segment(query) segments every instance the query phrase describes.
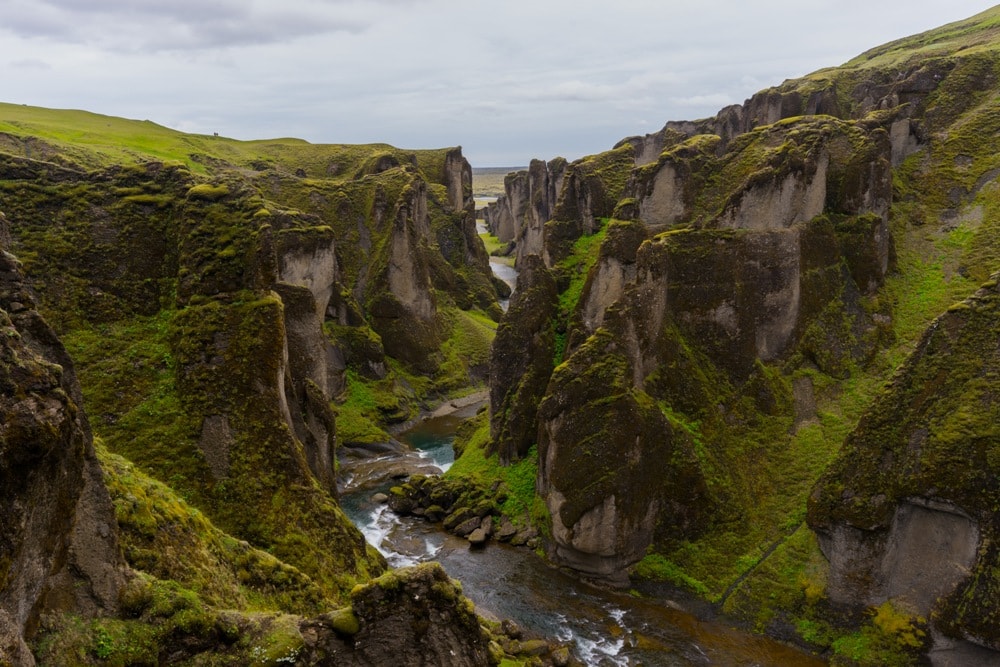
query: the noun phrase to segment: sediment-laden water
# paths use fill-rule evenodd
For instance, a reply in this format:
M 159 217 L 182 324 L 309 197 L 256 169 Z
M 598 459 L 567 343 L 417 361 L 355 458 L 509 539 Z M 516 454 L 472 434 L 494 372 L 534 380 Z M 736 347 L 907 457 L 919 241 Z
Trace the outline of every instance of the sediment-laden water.
M 467 540 L 444 533 L 439 526 L 411 517 L 397 517 L 384 505 L 371 500 L 373 495 L 399 481 L 353 472 L 349 464 L 343 494 L 343 507 L 373 545 L 396 567 L 432 560 L 440 562 L 451 576 L 462 582 L 464 592 L 484 615 L 513 620 L 526 629 L 570 644 L 579 659 L 594 666 L 678 665 L 823 665 L 821 660 L 772 640 L 742 632 L 712 621 L 703 621 L 671 605 L 670 601 L 654 601 L 587 585 L 550 565 L 530 550 L 493 542 L 483 550 L 470 550 Z M 399 438 L 408 448 L 395 456 L 423 467 L 430 463 L 444 470 L 453 463 L 452 436 L 461 420 L 475 413 L 476 406 L 470 406 L 454 414 L 425 420 Z

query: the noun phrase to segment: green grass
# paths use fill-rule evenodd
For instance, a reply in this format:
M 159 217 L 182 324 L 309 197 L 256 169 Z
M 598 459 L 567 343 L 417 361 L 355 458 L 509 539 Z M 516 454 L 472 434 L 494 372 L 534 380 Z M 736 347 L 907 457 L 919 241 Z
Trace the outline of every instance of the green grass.
M 1000 39 L 1000 10 L 992 8 L 968 19 L 952 23 L 917 35 L 904 38 L 869 50 L 848 62 L 844 67 L 884 68 L 897 66 L 917 56 L 946 56 L 961 52 L 965 55 L 976 51 L 995 50 Z
M 355 371 L 347 370 L 346 390 L 336 404 L 338 441 L 343 444 L 369 444 L 389 441 L 390 437 L 384 428 L 384 413 L 398 408 L 398 400 L 392 390 L 391 380 L 370 381 L 363 378 Z
M 98 442 L 98 452 L 114 507 L 124 554 L 131 567 L 159 579 L 174 581 L 197 594 L 208 604 L 219 607 L 253 610 L 296 610 L 302 614 L 315 613 L 331 603 L 308 577 L 265 552 L 252 547 L 220 531 L 197 509 L 189 505 L 169 487 L 144 474 L 123 458 L 110 453 Z
M 507 174 L 528 169 L 525 167 L 484 167 L 486 168 L 473 167 L 472 174 L 473 193 L 475 197 L 496 197 L 505 194 L 504 181 Z
M 650 553 L 634 566 L 633 573 L 638 577 L 669 582 L 696 594 L 707 597 L 710 591 L 702 582 L 688 575 L 680 568 L 661 554 Z
M 573 243 L 571 254 L 558 264 L 557 269 L 569 277 L 569 283 L 567 287 L 560 295 L 560 310 L 563 317 L 568 318 L 575 311 L 591 268 L 598 260 L 600 247 L 607 234 L 608 227 L 611 222 L 607 219 L 602 219 L 600 229 L 593 234 L 582 236 Z
M 500 261 L 514 267 L 515 258 L 513 255 L 505 256 L 499 256 L 496 254 L 504 250 L 508 245 L 501 242 L 496 236 L 488 232 L 479 233 L 479 237 L 483 242 L 484 246 L 488 255 L 495 258 L 494 261 Z
M 443 168 L 444 150 L 404 151 L 385 144 L 348 145 L 312 144 L 300 139 L 283 138 L 242 141 L 219 136 L 193 134 L 176 131 L 147 120 L 131 120 L 76 110 L 60 110 L 5 103 L 0 103 L 0 131 L 18 137 L 36 137 L 77 164 L 89 169 L 115 164 L 134 164 L 155 160 L 183 164 L 196 173 L 210 173 L 225 165 L 249 172 L 271 169 L 289 174 L 299 172 L 310 178 L 340 181 L 350 180 L 369 167 L 373 155 L 389 155 L 406 165 L 409 154 L 415 154 L 420 167 L 427 170 L 431 181 L 437 181 Z M 18 148 L 0 143 L 0 150 L 12 150 L 41 160 L 51 157 L 44 145 L 25 146 Z
M 545 525 L 547 516 L 544 504 L 535 492 L 535 482 L 537 475 L 537 448 L 533 446 L 525 457 L 508 467 L 500 466 L 498 454 L 487 456 L 486 449 L 489 442 L 489 420 L 484 419 L 464 442 L 459 444 L 461 453 L 444 477 L 465 479 L 480 488 L 489 488 L 495 483 L 503 483 L 508 491 L 508 496 L 500 510 L 515 523 L 522 526 L 531 523 L 535 525 Z
M 450 330 L 450 334 L 441 346 L 443 360 L 434 379 L 435 386 L 439 391 L 450 392 L 477 384 L 472 372 L 477 371 L 480 377 L 485 377 L 490 361 L 490 348 L 497 331 L 497 323 L 479 311 L 466 311 L 456 308 L 442 308 L 441 313 Z
M 155 316 L 124 319 L 117 322 L 76 329 L 63 336 L 64 344 L 75 362 L 84 397 L 84 405 L 95 433 L 102 436 L 110 449 L 132 460 L 139 461 L 145 470 L 172 484 L 178 492 L 188 497 L 196 495 L 204 483 L 205 471 L 196 443 L 199 434 L 200 420 L 192 419 L 183 408 L 176 387 L 174 358 L 169 342 L 173 311 L 162 311 Z

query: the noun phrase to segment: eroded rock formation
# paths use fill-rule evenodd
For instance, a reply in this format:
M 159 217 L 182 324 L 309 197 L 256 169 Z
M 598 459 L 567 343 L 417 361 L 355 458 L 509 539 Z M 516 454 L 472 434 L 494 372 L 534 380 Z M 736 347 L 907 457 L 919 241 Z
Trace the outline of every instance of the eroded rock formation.
M 544 245 L 544 224 L 553 217 L 558 194 L 563 190 L 563 181 L 567 164 L 565 160 L 558 158 L 547 163 L 540 160 L 532 160 L 528 170 L 509 174 L 505 179 L 505 194 L 498 198 L 497 202 L 489 204 L 484 212 L 484 218 L 488 229 L 503 243 L 513 243 L 518 261 L 528 255 L 541 255 Z
M 521 266 L 518 281 L 519 287 L 513 296 L 506 316 L 499 326 L 491 351 L 490 367 L 491 445 L 505 464 L 525 456 L 536 438 L 536 413 L 548 383 L 555 351 L 555 333 L 552 329 L 552 321 L 557 309 L 557 290 L 551 275 L 537 256 L 528 255 Z
M 594 232 L 598 215 L 608 216 L 619 196 L 618 213 L 633 212 L 635 220 L 606 222 L 603 242 L 566 327 L 564 363 L 551 377 L 538 412 L 537 433 L 523 424 L 532 415 L 510 409 L 508 401 L 523 390 L 499 372 L 492 379 L 492 437 L 504 461 L 522 457 L 535 436 L 539 445 L 539 488 L 553 517 L 554 557 L 590 575 L 619 579 L 660 535 L 695 534 L 721 498 L 712 498 L 685 430 L 651 405 L 668 405 L 687 414 L 704 415 L 706 403 L 758 381 L 760 364 L 803 354 L 832 375 L 872 353 L 881 330 L 860 300 L 880 288 L 890 265 L 888 216 L 891 152 L 887 131 L 823 117 L 766 126 L 742 136 L 718 155 L 719 138 L 680 138 L 654 162 L 632 169 L 633 151 L 628 145 L 568 169 L 556 219 L 546 225 L 546 249 L 536 261 L 559 275 L 558 261 L 574 239 Z M 532 376 L 545 377 L 550 352 L 526 343 L 508 345 L 502 327 L 494 351 L 509 349 L 503 368 L 536 368 Z M 524 335 L 551 327 L 552 312 L 536 306 L 525 312 L 512 307 L 507 316 Z M 616 191 L 600 177 L 623 165 L 629 176 Z M 520 446 L 506 444 L 516 430 Z M 849 339 L 830 332 L 851 331 Z
M 758 502 L 750 486 L 781 472 L 768 469 L 767 456 L 784 457 L 779 444 L 769 454 L 739 455 L 744 437 L 760 437 L 769 420 L 792 431 L 818 423 L 812 373 L 841 381 L 867 366 L 892 339 L 896 323 L 891 293 L 883 288 L 896 262 L 890 226 L 927 225 L 942 238 L 959 225 L 980 238 L 954 266 L 981 281 L 995 268 L 995 239 L 978 221 L 982 207 L 963 213 L 964 206 L 987 191 L 996 177 L 992 131 L 982 133 L 996 113 L 986 103 L 996 88 L 995 55 L 980 53 L 951 57 L 950 39 L 989 39 L 982 16 L 962 26 L 968 33 L 941 31 L 921 37 L 919 54 L 905 52 L 913 44 L 878 47 L 847 64 L 769 89 L 708 119 L 667 123 L 659 132 L 625 139 L 611 151 L 567 164 L 540 241 L 517 249 L 520 264 L 524 253 L 537 254 L 555 283 L 561 309 L 549 323 L 558 343 L 533 433 L 539 446 L 538 488 L 552 516 L 551 557 L 592 576 L 616 579 L 651 546 L 666 552 Z M 823 541 L 837 573 L 831 598 L 879 603 L 915 589 L 915 575 L 903 573 L 921 551 L 931 558 L 923 570 L 938 586 L 916 594 L 921 611 L 985 550 L 983 519 L 952 498 L 914 496 L 896 501 L 881 522 L 877 541 L 848 521 L 831 526 Z M 510 423 L 509 397 L 517 394 L 515 380 L 498 375 L 492 388 L 491 435 L 501 452 L 515 430 L 524 444 L 508 450 L 508 458 L 524 455 L 533 428 Z M 548 350 L 523 344 L 510 346 L 507 363 L 544 377 Z M 500 209 L 515 201 L 520 215 L 503 218 L 511 230 L 524 215 L 527 175 L 512 176 Z M 789 441 L 776 427 L 764 437 L 769 444 Z M 850 582 L 880 580 L 870 591 L 852 590 Z M 894 465 L 892 460 L 868 462 L 868 471 Z M 651 467 L 659 470 L 658 482 L 648 480 Z M 532 320 L 531 331 L 549 329 Z
M 40 288 L 41 306 L 64 332 L 156 315 L 163 330 L 158 362 L 174 376 L 155 389 L 160 397 L 144 410 L 148 416 L 168 404 L 177 408 L 162 416 L 162 434 L 118 437 L 113 426 L 152 389 L 120 377 L 139 394 L 101 407 L 109 445 L 165 479 L 178 478 L 186 491 L 223 529 L 271 550 L 317 579 L 332 598 L 346 594 L 355 581 L 382 572 L 384 563 L 337 507 L 335 469 L 337 438 L 333 401 L 344 391 L 348 368 L 377 379 L 388 374 L 387 356 L 433 378 L 442 363 L 442 344 L 453 332 L 440 310 L 477 308 L 500 317 L 486 255 L 474 229 L 471 170 L 460 149 L 422 152 L 300 146 L 305 167 L 290 167 L 281 147 L 273 156 L 265 146 L 251 168 L 200 155 L 209 177 L 197 176 L 181 164 L 105 165 L 89 171 L 73 161 L 87 158 L 86 152 L 54 163 L 6 154 L 0 157 L 0 176 L 11 194 L 4 202 L 17 221 L 10 238 L 24 250 Z M 453 382 L 462 382 L 461 360 L 451 367 Z M 168 442 L 176 449 L 172 456 L 161 455 Z M 477 373 L 470 360 L 466 382 Z M 410 416 L 404 405 L 398 420 Z

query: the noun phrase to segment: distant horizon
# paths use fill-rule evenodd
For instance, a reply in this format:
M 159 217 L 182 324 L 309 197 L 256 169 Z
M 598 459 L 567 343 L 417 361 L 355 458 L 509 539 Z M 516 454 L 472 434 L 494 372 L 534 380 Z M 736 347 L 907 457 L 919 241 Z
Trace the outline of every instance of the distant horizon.
M 528 169 L 530 165 L 516 165 L 514 166 L 494 166 L 480 167 L 472 166 L 473 174 L 478 173 L 476 172 L 483 173 L 498 172 L 504 170 L 515 171 Z

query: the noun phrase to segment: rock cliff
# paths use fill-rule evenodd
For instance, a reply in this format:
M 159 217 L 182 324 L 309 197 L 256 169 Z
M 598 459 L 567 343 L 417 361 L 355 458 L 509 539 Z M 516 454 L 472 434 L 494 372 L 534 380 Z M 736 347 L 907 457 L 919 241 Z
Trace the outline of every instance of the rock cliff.
M 551 371 L 551 361 L 555 352 L 555 334 L 551 324 L 557 309 L 557 294 L 554 280 L 536 255 L 528 255 L 522 263 L 518 278 L 519 287 L 512 297 L 507 316 L 499 328 L 491 350 L 490 367 L 491 434 L 492 450 L 498 453 L 501 461 L 507 464 L 525 456 L 536 438 L 535 427 L 538 404 L 544 395 Z
M 350 602 L 350 590 L 384 572 L 385 562 L 346 518 L 337 502 L 338 401 L 350 393 L 355 372 L 395 386 L 397 419 L 409 418 L 417 402 L 481 378 L 491 329 L 480 322 L 500 315 L 485 253 L 474 227 L 470 168 L 459 149 L 414 153 L 385 148 L 276 145 L 233 161 L 242 148 L 189 154 L 184 162 L 138 161 L 129 151 L 118 161 L 49 139 L 4 135 L 0 180 L 10 224 L 3 220 L 3 302 L 6 413 L 2 422 L 9 517 L 2 522 L 2 662 L 66 664 L 66 655 L 144 663 L 217 655 L 220 664 L 245 664 L 262 656 L 327 655 L 328 644 L 306 631 L 306 617 Z M 411 637 L 394 636 L 394 647 L 412 651 L 402 664 L 428 664 L 426 655 L 438 655 L 440 664 L 484 664 L 484 634 L 467 600 L 439 573 L 393 593 L 391 604 L 358 611 L 362 637 L 390 635 L 388 617 L 409 618 L 405 602 L 441 594 L 433 620 L 416 620 Z M 84 394 L 105 445 L 176 488 L 185 501 L 105 451 L 103 479 L 82 407 Z M 82 393 L 70 357 L 37 312 L 33 294 L 81 362 Z M 389 362 L 428 377 L 420 393 L 396 379 Z M 246 614 L 253 605 L 303 615 L 296 617 Z M 15 108 L 29 127 L 35 110 Z M 347 633 L 346 651 L 365 654 Z M 24 259 L 24 271 L 8 252 L 12 248 Z
M 34 280 L 43 307 L 63 332 L 122 331 L 144 316 L 154 319 L 138 326 L 163 350 L 145 358 L 145 380 L 136 380 L 135 367 L 115 366 L 112 380 L 95 377 L 94 398 L 107 444 L 164 479 L 174 478 L 220 525 L 302 567 L 335 597 L 385 566 L 336 506 L 336 448 L 338 443 L 334 400 L 345 392 L 349 371 L 387 379 L 389 357 L 438 381 L 442 391 L 476 380 L 472 362 L 445 348 L 463 308 L 500 316 L 485 254 L 474 228 L 470 168 L 458 149 L 416 154 L 391 149 L 367 154 L 354 149 L 301 147 L 297 159 L 310 168 L 291 172 L 281 147 L 260 150 L 251 167 L 196 155 L 211 175 L 206 179 L 179 163 L 104 164 L 88 171 L 79 154 L 65 150 L 59 165 L 18 155 L 16 142 L 0 166 L 12 239 Z M 399 418 L 406 419 L 414 409 L 402 404 Z M 134 395 L 122 397 L 122 387 L 134 387 Z M 94 355 L 94 364 L 115 365 Z
M 696 527 L 706 508 L 722 501 L 708 491 L 691 443 L 676 445 L 685 433 L 655 409 L 639 417 L 612 397 L 637 391 L 643 400 L 677 408 L 698 419 L 704 408 L 698 401 L 719 394 L 719 379 L 739 395 L 761 362 L 777 362 L 799 353 L 834 376 L 871 354 L 880 332 L 876 320 L 860 303 L 880 288 L 891 263 L 888 218 L 891 152 L 887 130 L 823 117 L 800 119 L 763 127 L 734 140 L 722 155 L 716 155 L 718 141 L 699 137 L 662 152 L 659 159 L 601 186 L 609 172 L 634 159 L 628 145 L 567 171 L 563 198 L 547 228 L 545 259 L 559 281 L 569 279 L 557 258 L 569 256 L 569 243 L 597 232 L 597 215 L 608 217 L 615 205 L 607 193 L 616 181 L 620 216 L 626 208 L 635 214 L 635 223 L 606 223 L 606 235 L 566 324 L 565 366 L 552 375 L 537 422 L 540 485 L 552 515 L 556 558 L 592 574 L 599 571 L 619 580 L 627 567 L 643 557 L 658 524 L 678 535 Z M 515 427 L 526 433 L 506 461 L 524 455 L 533 440 L 520 412 L 514 420 L 500 398 L 520 391 L 498 374 L 493 379 L 493 434 L 498 444 Z M 634 464 L 619 472 L 618 492 L 599 491 L 577 481 L 583 478 L 607 479 L 607 460 L 595 452 L 616 452 L 635 440 L 648 442 L 626 456 Z M 602 336 L 610 334 L 623 364 L 614 377 L 591 378 L 597 367 L 591 345 L 612 355 Z M 508 353 L 525 357 L 519 365 L 507 360 L 502 367 L 539 366 L 536 376 L 543 377 L 547 354 L 522 343 Z M 632 506 L 622 509 L 625 488 L 685 488 L 684 493 L 655 500 L 631 492 Z M 682 380 L 663 370 L 694 362 L 701 373 Z M 507 318 L 519 318 L 518 331 L 545 329 L 546 321 L 528 325 L 523 312 L 512 308 Z M 583 442 L 595 442 L 594 465 L 580 470 Z M 826 335 L 832 325 L 851 333 L 850 341 Z M 584 552 L 608 561 L 601 565 L 584 565 Z M 644 436 L 611 425 L 637 424 Z M 655 468 L 663 476 L 656 481 L 639 479 Z M 569 406 L 594 419 L 567 416 Z M 505 349 L 503 325 L 494 350 Z M 540 317 L 547 311 L 534 306 L 531 317 Z M 595 212 L 596 193 L 605 200 Z M 574 359 L 590 349 L 586 362 Z
M 562 191 L 566 161 L 558 158 L 547 163 L 540 160 L 532 160 L 528 170 L 510 174 L 504 179 L 505 194 L 487 206 L 483 213 L 487 228 L 503 243 L 514 243 L 517 261 L 528 255 L 540 255 L 543 245 L 545 223 L 552 218 L 558 194 Z
M 19 262 L 9 253 L 11 240 L 7 220 L 0 214 L 0 383 L 0 527 L 0 660 L 12 665 L 34 665 L 34 658 L 25 641 L 35 637 L 44 614 L 74 613 L 86 617 L 114 614 L 118 610 L 120 590 L 124 583 L 124 563 L 119 552 L 114 511 L 95 454 L 90 427 L 81 407 L 81 397 L 72 362 L 58 339 L 35 308 L 35 300 L 24 281 Z
M 308 648 L 302 656 L 313 664 L 363 665 L 451 666 L 458 667 L 490 664 L 487 635 L 483 631 L 469 601 L 463 597 L 457 583 L 449 579 L 439 564 L 431 563 L 387 574 L 352 592 L 350 608 L 305 622 L 302 628 Z

